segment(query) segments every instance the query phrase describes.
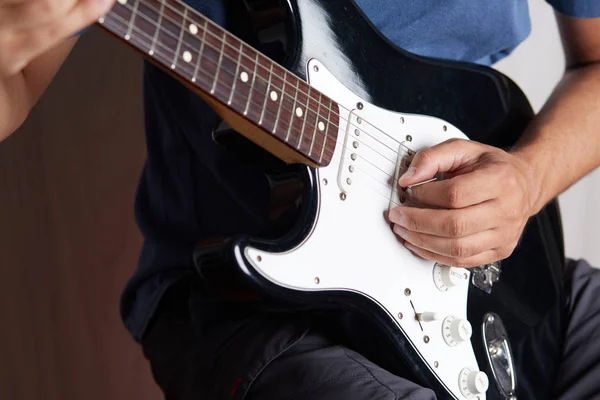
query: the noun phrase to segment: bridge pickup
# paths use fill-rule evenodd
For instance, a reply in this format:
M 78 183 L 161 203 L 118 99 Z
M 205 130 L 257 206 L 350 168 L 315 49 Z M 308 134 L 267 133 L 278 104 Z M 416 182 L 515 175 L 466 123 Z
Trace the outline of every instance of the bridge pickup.
M 396 163 L 394 179 L 392 186 L 392 191 L 390 196 L 389 209 L 399 206 L 406 206 L 422 208 L 439 208 L 433 206 L 421 204 L 415 199 L 410 196 L 411 188 L 401 188 L 397 183 L 400 177 L 409 167 L 416 153 L 417 152 L 409 147 L 410 142 L 403 141 L 399 145 Z M 413 187 L 433 181 L 437 180 L 441 180 L 445 178 L 445 174 L 439 173 L 432 179 L 413 185 Z

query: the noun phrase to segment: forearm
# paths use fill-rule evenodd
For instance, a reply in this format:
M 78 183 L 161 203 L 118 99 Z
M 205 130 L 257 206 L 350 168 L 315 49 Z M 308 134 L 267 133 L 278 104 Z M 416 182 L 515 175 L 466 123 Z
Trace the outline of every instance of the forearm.
M 600 165 L 600 62 L 569 70 L 559 84 L 551 97 L 511 152 L 525 160 L 530 167 L 533 212 L 537 212 L 548 202 L 584 176 Z

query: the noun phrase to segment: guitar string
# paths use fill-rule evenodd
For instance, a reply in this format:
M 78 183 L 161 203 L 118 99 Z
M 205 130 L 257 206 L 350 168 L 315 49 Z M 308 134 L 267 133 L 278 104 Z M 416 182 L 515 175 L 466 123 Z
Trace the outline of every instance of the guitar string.
M 398 193 L 395 187 L 391 187 L 386 181 L 382 182 L 380 179 L 376 178 L 369 173 L 364 169 L 360 167 L 356 164 L 354 164 L 354 168 L 361 171 L 361 172 L 374 181 L 378 183 L 384 187 L 388 190 L 392 189 L 392 192 Z M 368 163 L 380 171 L 388 179 L 393 177 L 393 175 L 390 175 L 367 157 L 361 156 L 360 158 Z M 371 148 L 375 154 L 380 155 L 388 161 L 395 167 L 395 162 L 382 155 L 382 154 Z M 373 188 L 368 188 L 374 191 L 381 195 L 387 199 L 390 200 L 389 197 L 382 194 Z M 344 148 L 353 152 L 356 150 L 349 147 L 344 144 L 343 145 Z M 118 16 L 116 17 L 121 20 L 124 26 L 127 22 Z M 394 204 L 398 206 L 401 205 L 394 201 L 390 201 Z M 141 35 L 146 33 L 140 31 Z M 365 145 L 367 147 L 371 147 L 366 144 Z M 134 27 L 134 29 L 138 29 Z
M 141 16 L 152 25 L 164 32 L 168 35 L 173 39 L 179 41 L 179 39 L 173 34 L 169 31 L 158 25 L 149 17 L 142 12 L 137 11 L 136 14 Z M 388 134 L 370 123 L 366 120 L 362 120 L 374 128 L 398 144 L 401 144 L 398 140 Z M 241 41 L 242 45 L 252 49 L 257 52 L 257 53 L 275 66 L 281 68 L 278 64 L 265 57 L 259 52 L 248 45 L 245 42 Z M 297 101 L 297 99 L 287 93 L 280 88 L 275 85 L 271 85 L 282 92 L 282 96 L 286 96 L 292 100 Z M 166 15 L 163 17 L 168 20 L 169 20 L 181 29 L 185 29 L 184 27 L 179 25 L 184 21 L 178 22 L 176 21 Z M 250 60 L 267 72 L 270 71 L 265 67 L 260 64 L 261 63 L 256 63 L 249 57 L 242 52 L 242 55 L 249 60 Z M 207 32 L 208 34 L 221 41 L 223 41 L 223 39 L 217 36 L 204 27 L 202 27 L 203 31 Z M 310 107 L 310 102 L 307 102 L 307 109 L 311 111 L 320 118 L 321 116 L 314 109 Z M 339 129 L 339 125 L 332 123 L 329 117 L 328 118 L 324 118 L 330 125 Z M 207 46 L 218 52 L 222 52 L 214 46 L 207 42 L 204 42 Z M 325 106 L 321 103 L 322 108 L 334 113 L 337 112 L 329 107 Z M 285 69 L 284 73 L 288 73 L 293 76 L 300 80 L 309 86 L 307 83 L 303 81 L 298 77 Z M 337 106 L 342 109 L 346 111 L 350 112 L 350 110 L 336 102 Z M 378 141 L 383 145 L 394 151 L 394 150 L 377 138 L 373 137 L 374 139 Z M 166 3 L 165 5 L 181 16 L 183 15 Z M 224 53 L 223 55 L 231 61 L 235 63 L 236 61 Z M 228 47 L 236 51 L 240 51 L 229 44 L 225 42 Z M 261 76 L 257 74 L 257 77 L 264 82 L 267 82 L 267 80 Z M 225 70 L 229 75 L 234 76 L 234 75 L 229 69 L 225 68 Z M 340 119 L 347 122 L 346 118 L 342 117 L 339 112 L 337 114 Z M 283 106 L 284 103 L 282 102 L 282 108 L 286 111 L 292 112 L 293 111 Z M 155 8 L 147 4 L 145 5 L 149 8 L 152 8 L 153 11 L 158 12 Z M 184 40 L 184 43 L 190 48 L 194 48 L 194 46 L 189 45 L 189 43 Z M 284 81 L 283 77 L 273 73 L 273 75 Z M 124 7 L 129 9 L 133 11 L 131 7 L 127 3 Z M 298 92 L 310 97 L 308 94 L 300 90 Z M 328 137 L 328 133 L 324 133 L 324 138 Z M 253 86 L 250 90 L 257 91 Z M 216 65 L 212 60 L 208 60 L 214 65 Z M 214 23 L 207 18 L 206 21 Z M 116 13 L 115 14 L 116 17 L 121 18 Z M 168 46 L 162 46 L 169 50 Z M 350 125 L 358 128 L 356 125 L 352 124 Z M 127 24 L 129 25 L 129 23 L 123 20 Z M 144 1 L 142 0 L 135 0 L 138 1 Z M 321 93 L 319 92 L 315 90 L 315 92 Z M 219 25 L 214 25 L 217 27 Z M 135 29 L 139 31 L 139 29 Z
M 389 184 L 378 179 L 374 177 L 363 169 L 354 164 L 354 167 L 359 170 L 374 181 L 385 187 L 388 190 L 398 193 L 394 188 L 391 188 Z M 376 164 L 367 157 L 361 156 L 360 158 L 364 160 L 371 165 L 380 171 L 384 174 L 386 178 L 390 178 L 394 177 L 382 169 Z M 357 138 L 353 137 L 368 147 L 376 154 L 380 156 L 389 162 L 395 167 L 395 162 L 374 149 L 363 141 Z M 115 17 L 121 20 L 123 25 L 127 27 L 127 22 L 119 16 L 117 15 Z M 344 142 L 343 146 L 344 148 L 353 152 L 357 150 L 347 146 L 346 146 Z M 148 38 L 150 37 L 142 31 L 137 28 L 138 27 L 133 27 L 133 29 L 137 30 Z M 384 195 L 371 188 L 370 189 L 387 198 L 388 197 Z M 168 49 L 166 46 L 159 42 L 157 44 Z M 399 153 L 392 149 L 389 149 L 397 154 Z M 367 133 L 365 131 L 366 136 L 372 136 Z M 391 202 L 398 205 L 401 205 L 393 201 Z M 350 124 L 354 126 L 356 125 Z
M 158 25 L 149 17 L 142 12 L 136 10 L 135 15 L 140 15 L 149 22 L 149 23 L 173 38 L 174 40 L 179 41 L 177 37 L 168 30 Z M 221 41 L 231 49 L 239 52 L 239 50 L 234 47 L 219 37 L 204 27 L 197 26 L 197 27 L 220 41 Z M 368 121 L 363 119 L 364 122 L 372 127 L 398 144 L 402 143 L 395 138 Z M 267 58 L 255 49 L 240 40 L 243 46 L 250 48 L 278 68 L 282 68 L 278 64 Z M 181 24 L 185 21 L 185 17 L 182 21 L 178 22 L 174 20 L 167 15 L 162 16 L 181 29 L 186 29 Z M 270 71 L 261 64 L 256 62 L 242 52 L 242 56 L 254 63 L 259 67 L 268 72 Z M 164 3 L 163 0 L 156 0 L 160 3 L 165 5 L 180 16 L 184 17 L 183 14 L 168 4 Z M 286 96 L 292 100 L 297 101 L 297 99 L 282 90 L 273 84 L 272 86 L 282 91 L 282 96 Z M 235 37 L 221 28 L 209 19 L 204 17 L 208 24 L 209 23 L 220 29 L 225 33 Z M 205 45 L 220 53 L 222 51 L 206 41 Z M 288 73 L 304 83 L 311 88 L 307 83 L 289 71 L 285 70 L 284 73 Z M 310 107 L 310 102 L 307 102 L 307 109 L 311 111 L 318 116 L 321 117 L 314 109 Z M 334 103 L 341 109 L 350 113 L 350 110 L 336 102 Z M 326 110 L 336 113 L 336 111 L 329 107 L 322 104 L 320 105 Z M 160 11 L 148 4 L 144 3 L 147 7 L 160 14 Z M 378 141 L 383 145 L 393 151 L 395 151 L 377 138 L 373 136 L 374 139 Z M 225 53 L 222 55 L 235 63 L 238 62 Z M 330 125 L 339 128 L 339 125 L 333 124 L 329 118 L 325 118 Z M 133 10 L 127 2 L 123 7 L 127 8 L 133 12 Z M 190 48 L 195 49 L 186 40 L 182 41 Z M 347 122 L 347 120 L 338 112 L 338 118 Z M 256 76 L 264 82 L 268 81 L 258 74 Z M 309 94 L 300 90 L 297 91 L 310 98 Z M 235 75 L 229 70 L 225 68 L 226 72 L 233 77 Z M 283 81 L 284 78 L 274 73 L 272 74 Z M 284 107 L 284 110 L 291 112 L 293 111 Z M 325 133 L 324 138 L 328 137 L 328 133 Z M 146 0 L 135 0 L 139 2 L 143 2 Z M 358 128 L 354 123 L 350 125 Z M 114 11 L 115 16 L 120 18 Z M 255 87 L 250 90 L 256 91 Z M 195 12 L 194 10 L 190 8 L 191 12 Z M 321 93 L 314 89 L 316 93 Z M 196 22 L 191 20 L 187 18 L 191 22 Z M 189 8 L 187 4 L 185 8 Z M 130 24 L 128 22 L 124 21 L 125 23 Z M 168 49 L 165 45 L 164 47 Z
M 196 10 L 184 3 L 179 3 L 183 8 L 188 10 L 204 19 L 208 23 L 218 30 L 223 32 L 223 37 L 219 37 L 214 33 L 204 27 L 200 27 L 198 23 L 185 16 L 182 12 L 172 6 L 163 0 L 155 0 L 155 1 L 171 10 L 176 14 L 182 18 L 182 21 L 176 21 L 167 14 L 163 14 L 163 19 L 169 20 L 177 27 L 183 30 L 187 29 L 182 25 L 186 19 L 190 22 L 194 22 L 197 28 L 205 30 L 210 35 L 216 39 L 225 46 L 239 53 L 239 49 L 235 48 L 225 40 L 225 35 L 228 35 L 240 41 L 242 45 L 256 52 L 270 63 L 272 63 L 283 71 L 283 67 L 271 60 L 260 52 L 220 26 L 210 19 L 199 13 Z M 149 0 L 134 0 L 138 3 L 142 3 L 155 12 L 160 15 L 162 13 L 147 2 Z M 270 72 L 268 68 L 260 64 L 257 65 L 266 72 Z M 253 59 L 242 52 L 242 56 L 254 63 Z M 287 72 L 308 85 L 307 83 L 286 69 Z M 121 6 L 131 9 L 129 3 L 121 4 Z M 151 23 L 156 26 L 156 22 L 149 18 L 145 18 Z M 235 60 L 225 54 L 223 55 L 236 63 Z M 283 77 L 273 73 L 274 75 L 283 80 Z M 166 30 L 174 38 L 176 37 L 170 31 Z M 211 45 L 214 50 L 219 51 L 221 50 Z M 335 112 L 336 111 L 327 107 L 326 110 Z M 298 91 L 307 96 L 308 92 Z M 143 13 L 136 11 L 137 14 L 143 15 Z
M 391 163 L 395 165 L 395 161 L 389 158 L 383 154 L 379 151 L 368 144 L 358 136 L 358 137 L 353 136 L 353 140 L 357 141 L 361 143 L 366 147 L 370 149 L 375 153 Z M 384 143 L 363 129 L 361 129 L 356 125 L 350 122 L 350 126 L 355 127 L 361 132 L 362 132 L 367 136 L 372 138 L 379 143 L 395 154 L 397 154 L 397 150 L 395 150 Z M 148 39 L 150 39 L 149 35 L 142 31 L 136 27 L 132 29 L 137 31 Z M 114 16 L 121 21 L 123 25 L 127 26 L 128 23 L 124 19 L 117 15 Z M 160 42 L 156 43 L 159 47 L 163 47 L 168 50 L 168 47 Z M 190 70 L 185 68 L 189 65 L 185 64 L 185 66 L 180 68 L 186 72 Z M 274 115 L 271 109 L 264 110 L 272 115 Z M 341 118 L 343 122 L 348 122 L 348 119 Z M 377 168 L 381 170 L 376 164 L 370 163 Z M 259 105 L 254 101 L 250 101 L 254 104 Z M 351 150 L 348 146 L 344 147 Z M 155 49 L 156 52 L 159 49 Z M 382 170 L 384 173 L 386 172 Z

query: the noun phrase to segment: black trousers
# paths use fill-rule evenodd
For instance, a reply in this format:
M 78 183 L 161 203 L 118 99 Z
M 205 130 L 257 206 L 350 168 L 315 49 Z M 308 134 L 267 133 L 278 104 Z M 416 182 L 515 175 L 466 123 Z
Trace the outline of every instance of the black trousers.
M 155 380 L 162 389 L 167 400 L 210 400 L 214 399 L 277 400 L 332 399 L 356 400 L 393 399 L 435 399 L 433 392 L 414 383 L 408 374 L 394 375 L 369 360 L 368 344 L 362 343 L 361 349 L 367 349 L 366 353 L 352 350 L 350 335 L 339 334 L 328 316 L 318 317 L 267 312 L 252 304 L 228 304 L 210 300 L 191 278 L 176 285 L 165 295 L 148 333 L 142 341 L 143 352 L 150 363 Z M 570 262 L 567 285 L 570 294 L 568 308 L 569 317 L 562 361 L 552 399 L 600 399 L 600 270 L 593 269 L 586 262 Z M 371 348 L 376 349 L 379 343 L 375 337 Z M 346 331 L 352 330 L 354 326 L 345 326 Z

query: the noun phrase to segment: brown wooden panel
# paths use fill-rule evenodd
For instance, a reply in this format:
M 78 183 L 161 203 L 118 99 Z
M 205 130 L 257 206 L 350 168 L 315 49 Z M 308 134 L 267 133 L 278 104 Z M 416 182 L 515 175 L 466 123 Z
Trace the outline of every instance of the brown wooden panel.
M 144 157 L 141 104 L 141 58 L 101 30 L 94 28 L 85 34 L 49 89 L 22 128 L 0 146 L 0 398 L 25 400 L 118 399 L 161 399 L 138 345 L 131 338 L 120 321 L 118 306 L 120 292 L 136 265 L 141 239 L 133 219 L 133 196 Z

